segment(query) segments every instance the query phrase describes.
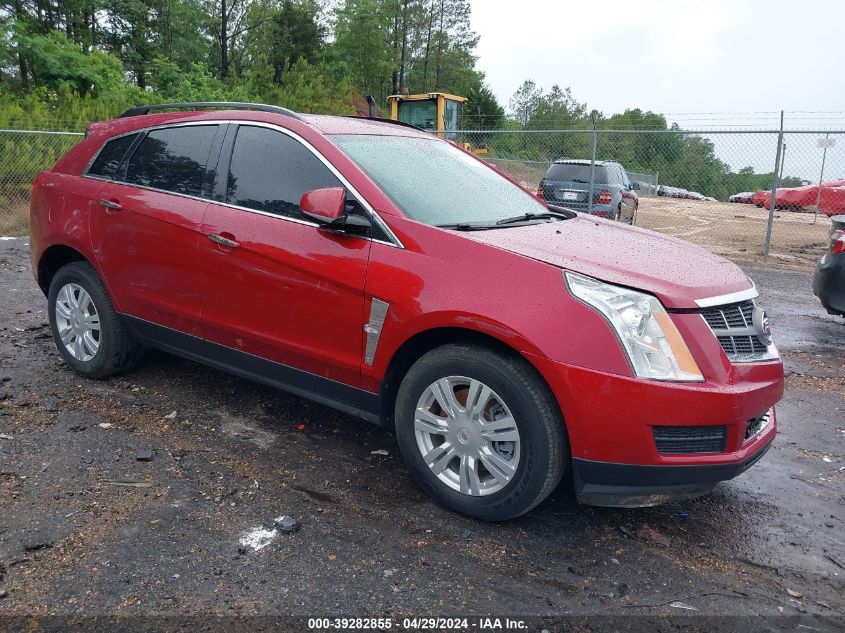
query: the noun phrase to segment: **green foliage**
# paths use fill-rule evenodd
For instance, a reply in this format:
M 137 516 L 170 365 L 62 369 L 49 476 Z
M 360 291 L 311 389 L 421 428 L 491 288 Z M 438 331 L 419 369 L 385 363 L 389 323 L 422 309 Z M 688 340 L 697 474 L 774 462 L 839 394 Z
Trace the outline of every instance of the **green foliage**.
M 69 90 L 77 93 L 81 96 L 94 95 L 101 95 L 123 83 L 121 61 L 110 55 L 94 49 L 86 54 L 77 43 L 72 42 L 63 34 L 57 31 L 44 35 L 30 35 L 22 29 L 18 29 L 16 36 L 18 48 L 29 61 L 29 70 L 34 81 L 40 86 L 56 90 Z
M 391 72 L 394 67 L 391 59 L 390 36 L 390 16 L 385 9 L 386 0 L 347 0 L 336 11 L 335 43 L 332 49 L 332 59 L 342 70 L 366 94 L 374 95 L 384 103 L 388 94 L 392 92 L 389 84 Z
M 490 158 L 544 162 L 563 157 L 589 158 L 594 124 L 599 130 L 597 157 L 617 159 L 632 172 L 660 173 L 660 181 L 724 199 L 736 191 L 771 187 L 773 174 L 755 174 L 750 167 L 735 172 L 716 156 L 713 144 L 700 136 L 672 133 L 662 115 L 635 109 L 607 117 L 579 102 L 568 87 L 553 86 L 548 92 L 529 78 L 511 97 L 507 115 L 484 81 L 484 75 L 476 66 L 477 35 L 470 27 L 470 0 L 15 0 L 0 5 L 0 125 L 25 129 L 83 130 L 88 122 L 112 117 L 132 106 L 149 102 L 234 100 L 273 103 L 304 112 L 353 114 L 363 95 L 372 94 L 386 111 L 389 94 L 441 91 L 466 96 L 461 127 L 480 131 L 469 140 L 487 145 Z M 20 156 L 25 174 L 32 172 L 30 161 L 42 155 L 41 166 L 58 154 L 35 139 L 21 150 L 3 149 Z M 631 134 L 631 130 L 663 131 L 658 134 Z M 503 130 L 520 130 L 523 134 L 501 134 Z M 796 184 L 797 179 L 785 179 L 784 186 Z

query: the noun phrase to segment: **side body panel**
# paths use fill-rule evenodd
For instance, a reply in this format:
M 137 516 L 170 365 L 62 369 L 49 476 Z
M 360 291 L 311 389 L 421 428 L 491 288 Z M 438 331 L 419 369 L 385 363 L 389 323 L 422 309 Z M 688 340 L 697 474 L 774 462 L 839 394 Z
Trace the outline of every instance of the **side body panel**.
M 204 237 L 200 239 L 199 260 L 205 333 L 207 340 L 347 384 L 359 387 L 363 334 L 363 292 L 370 241 L 355 237 L 333 234 L 310 225 L 211 203 L 202 228 L 203 234 L 219 234 L 236 241 L 240 246 L 233 248 L 215 243 Z
M 97 200 L 93 200 L 90 221 L 93 250 L 100 267 L 105 273 L 110 291 L 123 313 L 201 337 L 201 315 L 197 266 L 197 253 L 201 223 L 207 202 L 173 194 L 144 189 L 120 183 L 107 182 L 102 184 L 97 197 L 122 206 L 119 210 L 101 206 Z

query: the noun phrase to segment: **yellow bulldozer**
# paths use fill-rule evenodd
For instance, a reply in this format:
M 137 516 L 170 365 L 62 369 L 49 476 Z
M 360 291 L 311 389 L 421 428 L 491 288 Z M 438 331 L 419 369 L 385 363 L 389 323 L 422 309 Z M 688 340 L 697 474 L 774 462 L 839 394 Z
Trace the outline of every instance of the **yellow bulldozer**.
M 460 143 L 458 133 L 461 117 L 461 108 L 468 98 L 441 92 L 432 92 L 430 93 L 392 95 L 388 97 L 390 105 L 390 119 L 405 122 L 430 131 L 440 137 L 459 144 L 466 150 L 478 155 L 487 154 L 486 146 L 474 147 L 469 143 Z

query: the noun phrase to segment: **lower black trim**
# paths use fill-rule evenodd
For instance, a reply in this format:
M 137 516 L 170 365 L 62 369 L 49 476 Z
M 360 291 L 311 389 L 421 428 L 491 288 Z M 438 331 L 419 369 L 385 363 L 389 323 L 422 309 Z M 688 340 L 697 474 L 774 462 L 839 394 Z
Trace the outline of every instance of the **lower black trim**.
M 576 496 L 580 502 L 591 505 L 622 507 L 640 507 L 659 504 L 670 500 L 689 498 L 709 493 L 720 482 L 738 476 L 762 458 L 772 444 L 770 439 L 760 450 L 742 461 L 726 464 L 682 465 L 637 465 L 602 462 L 577 458 L 572 459 Z
M 369 421 L 380 424 L 378 395 L 329 379 L 212 342 L 132 316 L 120 314 L 135 338 L 146 345 L 283 390 Z

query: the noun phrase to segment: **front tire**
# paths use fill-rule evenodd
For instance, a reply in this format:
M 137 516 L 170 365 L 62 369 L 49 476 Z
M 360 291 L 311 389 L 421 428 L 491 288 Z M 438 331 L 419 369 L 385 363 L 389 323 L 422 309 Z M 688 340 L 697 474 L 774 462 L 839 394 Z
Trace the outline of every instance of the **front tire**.
M 631 226 L 635 226 L 636 218 L 638 211 L 638 204 L 634 206 L 634 207 L 629 223 Z
M 395 412 L 397 441 L 412 478 L 435 501 L 457 512 L 485 521 L 502 521 L 517 517 L 531 510 L 548 496 L 561 480 L 570 457 L 563 420 L 557 403 L 543 380 L 525 360 L 475 345 L 449 344 L 428 352 L 411 367 L 399 388 Z
M 62 358 L 77 372 L 87 377 L 104 378 L 128 371 L 137 362 L 138 346 L 127 331 L 120 317 L 114 309 L 105 287 L 94 268 L 88 262 L 74 262 L 64 266 L 56 273 L 51 281 L 48 293 L 48 316 L 53 337 Z

